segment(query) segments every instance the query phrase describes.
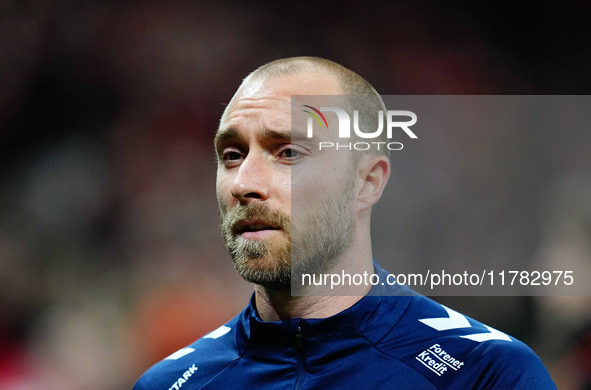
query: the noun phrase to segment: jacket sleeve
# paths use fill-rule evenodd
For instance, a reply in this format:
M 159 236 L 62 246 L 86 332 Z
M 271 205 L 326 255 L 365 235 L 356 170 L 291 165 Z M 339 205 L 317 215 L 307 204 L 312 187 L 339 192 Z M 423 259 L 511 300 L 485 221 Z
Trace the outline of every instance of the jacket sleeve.
M 495 357 L 489 363 L 489 369 L 484 370 L 481 378 L 480 385 L 476 388 L 483 389 L 512 389 L 527 390 L 531 389 L 542 390 L 558 389 L 557 388 L 544 365 L 536 354 L 526 345 L 518 341 L 506 346 L 497 354 L 491 353 Z

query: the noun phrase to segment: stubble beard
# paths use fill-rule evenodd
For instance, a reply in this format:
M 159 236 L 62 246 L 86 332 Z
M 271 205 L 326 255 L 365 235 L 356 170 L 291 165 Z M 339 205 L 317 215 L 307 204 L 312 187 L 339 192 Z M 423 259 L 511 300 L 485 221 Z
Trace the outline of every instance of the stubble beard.
M 230 254 L 237 272 L 247 281 L 261 285 L 279 287 L 290 283 L 291 255 L 291 226 L 290 217 L 283 212 L 270 210 L 265 204 L 255 203 L 237 206 L 229 211 L 220 200 L 221 231 L 227 248 Z M 277 227 L 283 232 L 284 242 L 274 242 L 262 239 L 244 239 L 237 232 L 238 223 L 245 220 L 255 220 L 267 225 Z
M 236 270 L 246 281 L 277 290 L 289 290 L 292 285 L 298 286 L 302 274 L 319 274 L 324 273 L 337 263 L 339 258 L 349 247 L 355 225 L 353 202 L 352 182 L 348 182 L 338 191 L 326 199 L 312 211 L 294 210 L 292 217 L 280 211 L 270 209 L 266 204 L 253 202 L 247 205 L 241 205 L 229 210 L 220 198 L 221 231 L 227 248 L 231 256 Z M 236 232 L 237 223 L 244 220 L 256 220 L 281 229 L 285 238 L 284 242 L 271 242 L 264 240 L 242 238 Z

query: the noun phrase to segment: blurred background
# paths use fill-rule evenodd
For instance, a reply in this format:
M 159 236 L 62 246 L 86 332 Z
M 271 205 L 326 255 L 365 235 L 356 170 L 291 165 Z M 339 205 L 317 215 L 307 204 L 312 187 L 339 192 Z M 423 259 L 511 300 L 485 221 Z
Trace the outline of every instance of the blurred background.
M 103 390 L 131 388 L 138 376 L 152 364 L 230 319 L 247 304 L 252 288 L 235 274 L 218 232 L 213 137 L 221 113 L 244 76 L 259 65 L 278 58 L 297 55 L 314 55 L 332 59 L 363 75 L 383 94 L 588 94 L 591 89 L 591 5 L 588 1 L 539 2 L 474 4 L 418 0 L 411 3 L 373 2 L 369 8 L 348 0 L 331 7 L 318 4 L 221 1 L 178 2 L 144 1 L 4 0 L 0 6 L 0 334 L 0 390 L 67 389 Z M 442 143 L 462 143 L 470 162 L 435 149 L 423 152 L 425 161 L 397 165 L 401 180 L 390 179 L 414 205 L 407 210 L 420 212 L 414 224 L 395 228 L 406 235 L 399 248 L 408 260 L 445 253 L 472 256 L 504 242 L 510 226 L 512 242 L 505 255 L 544 260 L 559 269 L 570 262 L 591 262 L 591 139 L 560 134 L 538 134 L 532 129 L 518 136 L 524 148 L 504 157 L 503 138 L 488 134 L 438 134 Z M 591 301 L 589 297 L 442 297 L 440 301 L 525 340 L 541 356 L 561 389 L 591 389 Z M 457 214 L 444 210 L 472 195 L 496 206 Z M 466 234 L 481 222 L 488 228 L 467 243 Z M 515 171 L 515 155 L 523 156 L 527 163 Z M 510 210 L 510 221 L 497 218 L 501 211 Z

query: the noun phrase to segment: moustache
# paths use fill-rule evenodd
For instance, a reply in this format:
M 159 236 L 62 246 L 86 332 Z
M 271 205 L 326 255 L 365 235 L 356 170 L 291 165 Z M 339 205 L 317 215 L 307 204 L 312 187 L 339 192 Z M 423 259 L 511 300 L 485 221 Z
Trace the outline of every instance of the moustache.
M 291 217 L 281 211 L 275 210 L 264 204 L 257 203 L 243 206 L 238 206 L 221 214 L 221 230 L 228 235 L 234 236 L 244 231 L 249 227 L 255 226 L 260 227 L 267 227 L 273 229 L 279 229 L 283 230 L 289 234 L 291 231 Z

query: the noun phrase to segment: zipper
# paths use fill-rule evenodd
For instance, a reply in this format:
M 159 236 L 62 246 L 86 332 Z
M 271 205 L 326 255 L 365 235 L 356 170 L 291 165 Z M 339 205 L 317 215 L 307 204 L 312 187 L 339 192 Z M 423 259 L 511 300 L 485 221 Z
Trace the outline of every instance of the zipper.
M 297 327 L 295 338 L 296 340 L 296 346 L 298 357 L 299 366 L 298 367 L 298 373 L 296 382 L 295 386 L 295 390 L 300 390 L 303 388 L 303 384 L 305 377 L 306 364 L 306 360 L 304 344 L 304 338 L 302 333 L 301 322 L 300 322 Z

